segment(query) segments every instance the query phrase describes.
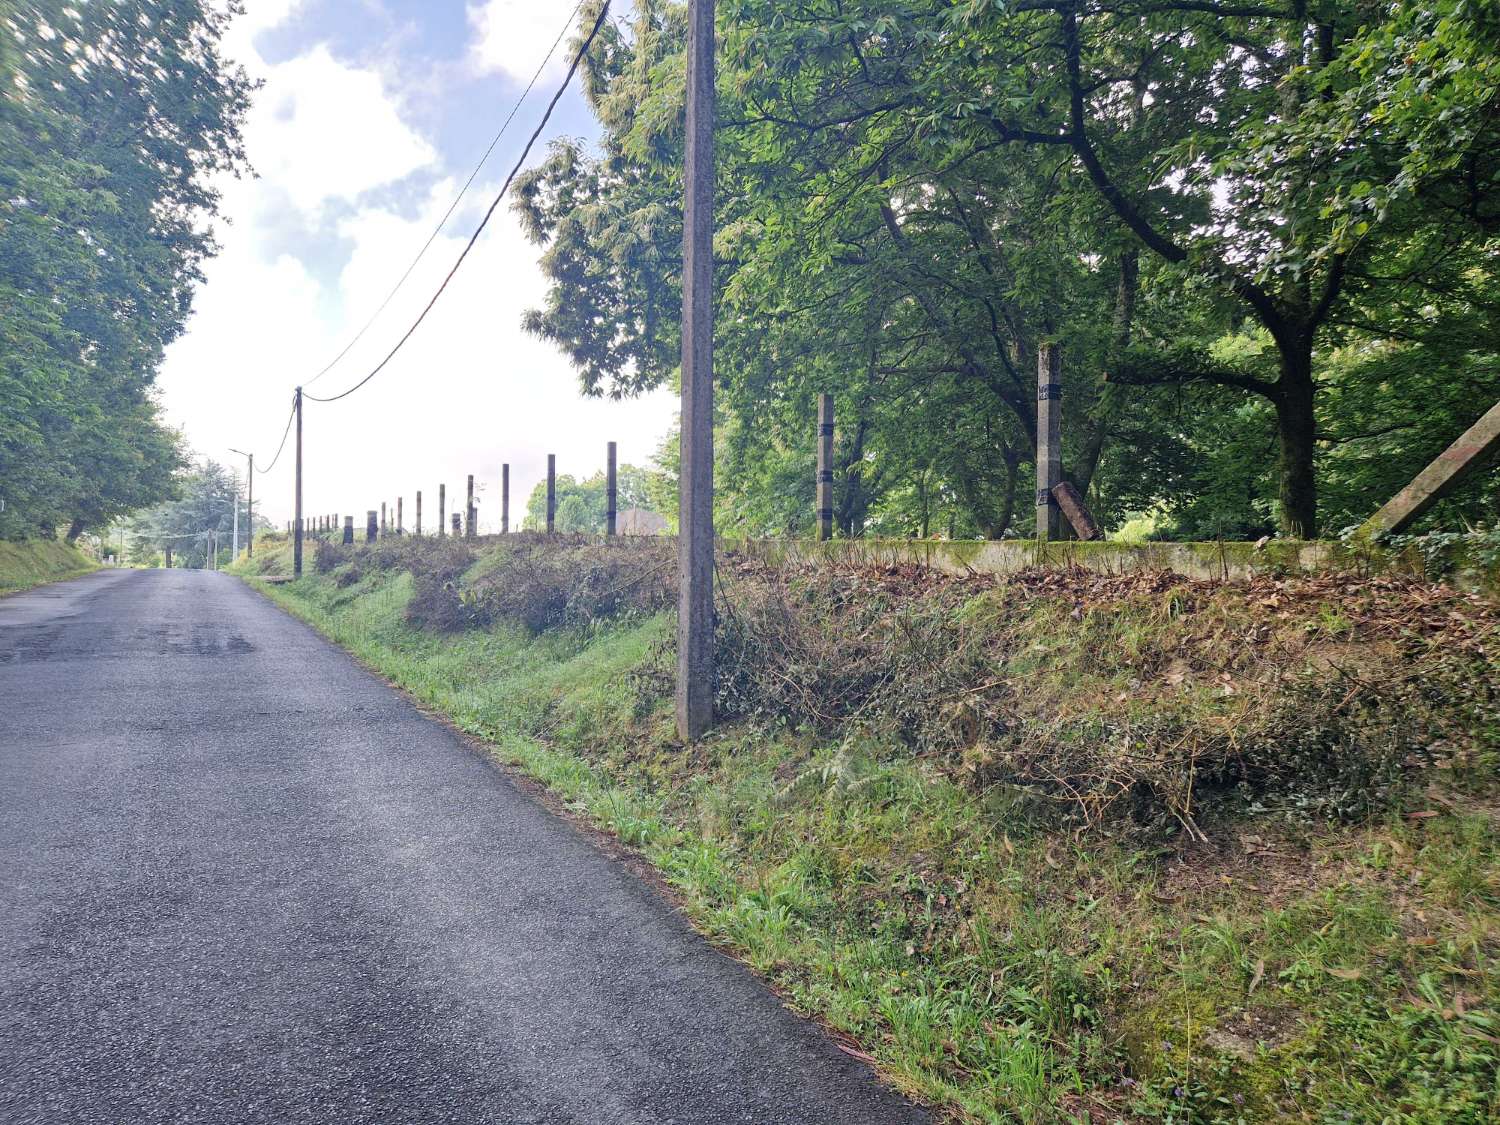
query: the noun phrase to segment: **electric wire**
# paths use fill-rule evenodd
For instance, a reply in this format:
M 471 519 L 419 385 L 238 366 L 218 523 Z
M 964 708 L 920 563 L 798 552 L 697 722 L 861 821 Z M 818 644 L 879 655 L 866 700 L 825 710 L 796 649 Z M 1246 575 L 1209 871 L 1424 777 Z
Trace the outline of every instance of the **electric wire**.
M 579 0 L 525 88 L 459 191 L 429 236 L 395 284 L 369 318 L 342 350 L 319 371 L 303 383 L 304 387 L 311 385 L 330 371 L 346 356 L 375 323 L 404 285 L 451 218 L 531 92 L 582 8 L 585 0 Z
M 256 467 L 254 471 L 259 474 L 267 474 L 271 472 L 285 448 L 287 441 L 296 412 L 296 400 L 294 395 L 293 402 L 277 452 L 268 466 L 264 468 Z
M 475 231 L 438 288 L 416 319 L 386 356 L 367 374 L 355 384 L 337 395 L 321 397 L 303 393 L 304 399 L 324 403 L 337 401 L 357 391 L 388 365 L 414 334 L 445 291 L 483 232 L 530 153 L 532 148 L 547 124 L 553 111 L 569 85 L 581 61 L 596 37 L 609 11 L 610 3 L 606 0 L 587 37 L 574 55 L 566 75 L 551 99 L 541 120 L 527 142 L 523 151 Z

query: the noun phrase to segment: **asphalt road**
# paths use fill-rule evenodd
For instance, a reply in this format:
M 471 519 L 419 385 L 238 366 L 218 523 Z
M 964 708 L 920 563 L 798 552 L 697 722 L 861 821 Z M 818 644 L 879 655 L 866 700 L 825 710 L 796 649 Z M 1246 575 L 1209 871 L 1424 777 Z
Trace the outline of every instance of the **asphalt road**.
M 0 600 L 0 1122 L 130 1122 L 881 1123 L 925 1120 L 813 1026 L 793 1016 L 742 966 L 711 948 L 653 891 L 466 746 L 311 631 L 227 575 L 179 571 L 109 571 Z

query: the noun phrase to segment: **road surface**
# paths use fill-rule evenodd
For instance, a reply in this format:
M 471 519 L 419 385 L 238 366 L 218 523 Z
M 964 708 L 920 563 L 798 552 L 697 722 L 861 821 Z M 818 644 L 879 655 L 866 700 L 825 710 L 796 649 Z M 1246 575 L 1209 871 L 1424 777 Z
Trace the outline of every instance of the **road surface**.
M 112 570 L 0 600 L 0 1122 L 176 1122 L 843 1123 L 862 1125 L 926 1120 L 812 1026 L 788 1013 L 745 968 L 711 948 L 654 892 L 475 753 L 302 624 L 225 574 Z

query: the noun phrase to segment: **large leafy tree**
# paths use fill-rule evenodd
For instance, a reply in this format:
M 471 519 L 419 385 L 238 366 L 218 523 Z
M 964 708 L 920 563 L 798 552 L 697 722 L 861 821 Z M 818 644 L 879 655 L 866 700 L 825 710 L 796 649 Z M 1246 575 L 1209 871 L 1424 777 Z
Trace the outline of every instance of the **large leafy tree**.
M 64 525 L 71 536 L 169 494 L 182 459 L 180 437 L 163 426 L 151 387 L 165 348 L 184 328 L 202 263 L 215 249 L 210 226 L 219 206 L 214 177 L 246 168 L 239 132 L 253 84 L 219 55 L 219 39 L 240 5 L 183 0 L 61 2 L 0 0 L 0 405 L 0 535 L 46 534 Z
M 1070 477 L 1115 511 L 1162 502 L 1182 510 L 1184 527 L 1249 531 L 1273 517 L 1293 536 L 1318 532 L 1318 466 L 1354 465 L 1344 447 L 1381 438 L 1428 450 L 1433 426 L 1382 429 L 1384 407 L 1420 415 L 1421 363 L 1453 358 L 1436 343 L 1454 317 L 1471 325 L 1466 357 L 1496 352 L 1487 305 L 1493 299 L 1500 77 L 1495 9 L 1470 0 L 1240 3 L 1211 0 L 869 0 L 741 0 L 721 6 L 717 339 L 732 516 L 768 530 L 795 526 L 808 488 L 813 394 L 837 390 L 841 424 L 841 503 L 847 530 L 931 523 L 932 498 L 961 512 L 954 531 L 999 535 L 1017 518 L 1013 486 L 1034 450 L 1033 357 L 1041 341 L 1061 341 L 1067 357 L 1066 461 Z M 680 5 L 643 1 L 628 29 L 605 37 L 592 60 L 590 96 L 605 131 L 597 152 L 566 143 L 525 184 L 519 201 L 555 285 L 529 325 L 571 354 L 589 390 L 620 395 L 673 377 L 676 366 L 682 74 Z M 1492 366 L 1468 364 L 1493 396 Z M 1353 362 L 1353 356 L 1383 356 L 1384 368 Z M 1339 483 L 1335 518 L 1352 493 Z
M 202 464 L 179 472 L 176 483 L 177 498 L 135 513 L 131 521 L 129 534 L 140 558 L 170 550 L 174 556 L 174 565 L 191 568 L 209 566 L 210 544 L 217 544 L 219 565 L 229 561 L 237 517 L 242 544 L 249 541 L 251 523 L 243 484 L 232 470 L 212 460 L 205 460 Z M 269 522 L 257 515 L 255 522 L 256 531 L 269 529 Z

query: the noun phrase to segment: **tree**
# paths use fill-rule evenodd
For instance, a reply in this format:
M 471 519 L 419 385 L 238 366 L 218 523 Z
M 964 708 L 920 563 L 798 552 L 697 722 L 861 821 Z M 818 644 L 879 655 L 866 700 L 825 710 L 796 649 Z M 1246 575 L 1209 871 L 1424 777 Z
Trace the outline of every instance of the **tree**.
M 997 536 L 1030 518 L 1013 493 L 1035 450 L 1034 357 L 1041 341 L 1062 341 L 1066 358 L 1065 465 L 1096 504 L 1165 503 L 1185 512 L 1183 526 L 1254 528 L 1273 516 L 1288 535 L 1318 533 L 1318 469 L 1333 465 L 1348 381 L 1363 369 L 1334 359 L 1346 349 L 1411 341 L 1410 314 L 1482 321 L 1495 292 L 1492 239 L 1500 228 L 1500 63 L 1496 9 L 1470 0 L 1349 5 L 1317 0 L 1029 0 L 1014 4 L 744 0 L 721 8 L 716 350 L 732 512 L 752 529 L 795 531 L 804 519 L 813 396 L 834 390 L 841 414 L 839 500 L 849 533 L 903 524 L 898 507 L 956 504 L 954 527 Z M 592 52 L 589 97 L 604 129 L 597 154 L 567 142 L 523 181 L 517 204 L 554 284 L 527 326 L 565 349 L 591 393 L 625 395 L 676 377 L 682 88 L 681 7 L 643 1 L 626 33 L 612 27 Z M 1266 468 L 1261 431 L 1273 437 L 1275 495 L 1259 495 Z
M 215 249 L 210 227 L 219 203 L 213 177 L 246 168 L 239 131 L 253 86 L 218 54 L 218 43 L 238 3 L 221 7 L 193 0 L 71 4 L 40 0 L 0 5 L 5 47 L 0 53 L 0 451 L 0 491 L 7 499 L 0 535 L 48 534 L 64 524 L 70 536 L 169 494 L 182 459 L 180 438 L 162 425 L 152 387 L 165 348 L 184 327 L 202 262 Z
M 556 506 L 554 528 L 557 532 L 599 534 L 604 531 L 607 505 L 605 473 L 600 472 L 582 480 L 566 474 L 558 476 L 555 481 Z M 617 512 L 632 508 L 651 509 L 652 472 L 626 464 L 617 467 Z M 547 488 L 545 480 L 537 484 L 528 498 L 526 514 L 522 526 L 525 530 L 540 531 L 546 529 L 546 502 Z
M 237 511 L 242 538 L 249 534 L 244 488 L 236 473 L 216 462 L 207 459 L 201 465 L 180 474 L 176 481 L 177 499 L 136 514 L 129 530 L 138 550 L 145 546 L 157 552 L 172 549 L 175 564 L 186 568 L 207 566 L 211 542 L 217 542 L 220 564 L 226 560 L 231 551 Z M 257 524 L 262 528 L 268 526 L 262 518 Z

